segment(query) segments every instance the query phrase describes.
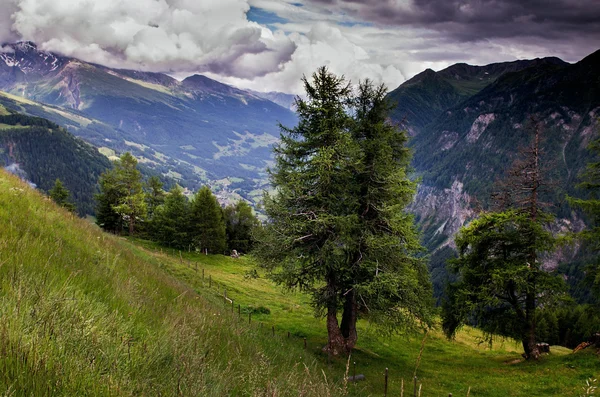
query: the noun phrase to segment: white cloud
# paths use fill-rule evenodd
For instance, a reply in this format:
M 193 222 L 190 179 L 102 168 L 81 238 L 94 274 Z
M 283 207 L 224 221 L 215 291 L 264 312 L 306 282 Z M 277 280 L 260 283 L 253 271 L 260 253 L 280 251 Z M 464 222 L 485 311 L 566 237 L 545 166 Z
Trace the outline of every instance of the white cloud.
M 289 60 L 296 47 L 284 34 L 275 34 L 246 18 L 249 6 L 246 0 L 138 0 L 134 1 L 110 0 L 97 1 L 65 0 L 0 0 L 0 7 L 3 11 L 0 17 L 0 42 L 19 39 L 34 41 L 41 48 L 109 66 L 157 71 L 215 72 L 221 75 L 250 78 L 278 70 L 283 63 Z
M 384 65 L 363 47 L 354 43 L 340 28 L 323 22 L 316 22 L 306 33 L 296 32 L 291 33 L 289 37 L 297 47 L 289 62 L 285 63 L 280 71 L 250 80 L 232 79 L 226 79 L 229 83 L 261 91 L 278 91 L 289 92 L 298 94 L 302 92 L 302 84 L 300 79 L 304 75 L 308 76 L 319 67 L 325 65 L 334 73 L 343 75 L 354 83 L 369 78 L 378 83 L 384 82 L 390 87 L 395 87 L 405 80 L 405 78 L 399 68 L 392 64 Z
M 441 22 L 436 24 L 411 22 L 411 18 L 405 18 L 394 24 L 379 23 L 397 15 L 401 16 L 417 8 L 400 6 L 400 2 L 322 0 L 0 0 L 0 43 L 19 39 L 35 41 L 41 48 L 113 67 L 167 72 L 179 77 L 199 72 L 226 83 L 262 91 L 302 92 L 301 76 L 308 76 L 320 66 L 327 65 L 335 74 L 343 74 L 354 82 L 368 78 L 394 89 L 404 81 L 427 68 L 438 70 L 458 62 L 481 65 L 489 63 L 544 56 L 558 56 L 568 61 L 576 61 L 596 48 L 595 36 L 580 36 L 575 46 L 573 37 L 503 36 L 464 40 L 455 38 L 472 25 L 446 22 L 446 3 L 439 1 L 436 16 Z M 247 14 L 251 6 L 277 16 L 266 27 L 248 20 Z M 468 7 L 461 10 L 462 15 L 470 15 L 474 11 Z M 480 7 L 480 11 L 488 13 L 487 7 Z M 450 28 L 455 29 L 453 36 L 447 32 Z

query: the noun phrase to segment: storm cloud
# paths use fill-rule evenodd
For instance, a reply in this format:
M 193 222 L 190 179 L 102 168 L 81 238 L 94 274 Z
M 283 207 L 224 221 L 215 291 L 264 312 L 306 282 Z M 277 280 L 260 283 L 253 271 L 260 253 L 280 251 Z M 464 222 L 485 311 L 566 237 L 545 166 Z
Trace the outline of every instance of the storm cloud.
M 455 39 L 469 41 L 494 38 L 519 37 L 559 38 L 573 34 L 581 35 L 588 34 L 598 41 L 600 33 L 600 2 L 596 0 L 444 0 L 414 0 L 410 2 L 395 0 L 310 0 L 310 2 L 338 8 L 339 10 L 362 20 L 384 25 L 421 27 L 446 33 Z

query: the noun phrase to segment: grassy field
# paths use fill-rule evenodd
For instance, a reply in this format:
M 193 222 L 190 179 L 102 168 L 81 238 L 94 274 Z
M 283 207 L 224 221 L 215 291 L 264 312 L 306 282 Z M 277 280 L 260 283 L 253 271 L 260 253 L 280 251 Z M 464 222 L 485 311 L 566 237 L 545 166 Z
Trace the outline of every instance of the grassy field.
M 117 395 L 250 396 L 297 395 L 299 390 L 311 396 L 340 395 L 342 390 L 326 382 L 318 362 L 306 354 L 302 348 L 264 334 L 258 327 L 250 327 L 234 318 L 211 293 L 197 293 L 193 284 L 172 276 L 169 263 L 164 256 L 154 256 L 124 240 L 101 232 L 97 227 L 62 210 L 14 177 L 0 170 L 0 327 L 0 396 L 113 396 Z
M 384 395 L 384 368 L 389 368 L 389 396 L 401 396 L 401 381 L 406 382 L 404 396 L 412 395 L 411 383 L 423 336 L 385 336 L 367 323 L 360 323 L 358 348 L 352 356 L 349 373 L 365 374 L 367 381 L 345 385 L 346 358 L 330 359 L 320 351 L 326 340 L 325 324 L 313 315 L 306 295 L 282 291 L 264 278 L 247 278 L 254 265 L 249 257 L 237 259 L 173 251 L 141 241 L 131 241 L 102 233 L 97 227 L 62 210 L 13 177 L 0 170 L 0 390 L 2 396 L 88 395 L 281 396 Z M 599 377 L 600 361 L 592 350 L 576 354 L 553 346 L 553 353 L 534 363 L 520 362 L 520 347 L 508 341 L 495 343 L 493 350 L 479 343 L 480 336 L 476 330 L 466 329 L 452 342 L 446 341 L 436 329 L 426 339 L 417 375 L 423 396 L 467 396 L 494 396 L 582 396 L 586 379 Z M 223 297 L 225 289 L 234 306 Z
M 583 351 L 573 355 L 569 349 L 553 346 L 549 355 L 544 355 L 539 362 L 526 362 L 521 359 L 522 345 L 511 340 L 497 340 L 491 347 L 482 341 L 482 333 L 467 327 L 459 333 L 455 341 L 447 341 L 439 329 L 432 330 L 427 336 L 417 374 L 417 383 L 422 389 L 422 396 L 446 396 L 451 393 L 455 396 L 517 396 L 581 396 L 587 379 L 600 377 L 600 361 L 594 351 Z M 290 331 L 289 345 L 303 346 L 305 336 L 309 353 L 319 360 L 329 379 L 341 382 L 346 371 L 347 362 L 345 358 L 331 360 L 320 351 L 326 342 L 325 321 L 315 318 L 310 307 L 310 299 L 303 294 L 283 291 L 263 277 L 249 279 L 248 275 L 254 267 L 251 258 L 234 259 L 221 256 L 208 256 L 165 249 L 144 241 L 136 241 L 136 245 L 145 247 L 149 255 L 159 257 L 169 273 L 220 301 L 224 308 L 232 306 L 223 296 L 226 289 L 227 298 L 233 299 L 235 317 L 241 304 L 241 319 L 247 322 L 250 310 L 253 324 L 263 323 L 262 332 L 270 336 L 274 327 L 276 335 L 287 340 Z M 356 361 L 356 373 L 365 375 L 367 381 L 349 385 L 350 395 L 384 395 L 384 368 L 388 368 L 388 396 L 400 396 L 403 382 L 405 382 L 404 395 L 412 395 L 413 387 L 412 380 L 424 335 L 402 336 L 382 336 L 381 331 L 362 321 L 359 325 L 359 340 L 357 348 L 351 359 L 350 376 Z

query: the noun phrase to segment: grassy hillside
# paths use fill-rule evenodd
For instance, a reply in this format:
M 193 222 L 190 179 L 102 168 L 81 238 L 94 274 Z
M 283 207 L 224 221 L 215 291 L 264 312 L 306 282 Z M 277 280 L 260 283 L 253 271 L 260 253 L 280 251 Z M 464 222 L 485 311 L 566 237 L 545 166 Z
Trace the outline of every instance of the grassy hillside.
M 491 396 L 495 397 L 516 396 L 580 396 L 587 379 L 600 377 L 600 361 L 594 351 L 585 351 L 575 354 L 564 348 L 553 345 L 551 354 L 545 356 L 538 362 L 526 362 L 521 358 L 522 346 L 511 340 L 497 340 L 492 348 L 483 342 L 481 332 L 473 329 L 465 329 L 459 333 L 455 341 L 447 341 L 438 328 L 428 334 L 417 373 L 418 384 L 422 385 L 422 396 L 447 396 L 449 392 L 456 396 L 466 396 L 470 387 L 470 396 Z M 253 262 L 247 258 L 236 259 L 165 250 L 145 242 L 138 242 L 147 248 L 148 252 L 164 258 L 165 269 L 177 277 L 206 292 L 211 275 L 212 294 L 219 294 L 223 305 L 223 290 L 226 289 L 228 297 L 233 299 L 236 313 L 238 304 L 242 305 L 242 317 L 247 321 L 248 307 L 253 310 L 252 321 L 264 323 L 262 330 L 268 336 L 275 326 L 275 333 L 286 338 L 289 331 L 291 345 L 302 345 L 306 336 L 309 352 L 321 362 L 329 379 L 340 381 L 346 371 L 346 358 L 330 360 L 320 349 L 326 344 L 326 327 L 323 320 L 315 318 L 309 304 L 309 298 L 301 294 L 282 291 L 263 277 L 255 279 L 246 277 Z M 402 336 L 385 336 L 366 322 L 359 322 L 359 342 L 351 360 L 356 363 L 356 373 L 365 375 L 367 381 L 348 385 L 348 394 L 359 396 L 383 396 L 385 367 L 389 370 L 388 396 L 400 396 L 403 379 L 405 383 L 404 395 L 412 395 L 412 379 L 424 335 Z M 352 363 L 348 374 L 354 373 Z M 202 269 L 206 275 L 202 282 Z
M 324 383 L 323 376 L 310 358 L 306 358 L 302 347 L 287 344 L 283 339 L 274 339 L 234 318 L 217 304 L 218 300 L 209 294 L 199 295 L 192 286 L 167 274 L 161 256 L 153 256 L 123 240 L 103 233 L 93 225 L 69 215 L 12 175 L 0 171 L 0 375 L 0 394 L 13 396 L 138 395 L 215 395 L 297 395 L 300 389 L 307 395 L 321 396 L 336 392 Z
M 0 326 L 0 393 L 11 395 L 200 395 L 212 396 L 235 395 L 343 395 L 345 385 L 349 396 L 384 395 L 384 368 L 389 368 L 389 395 L 400 395 L 402 379 L 406 382 L 405 395 L 412 391 L 412 379 L 423 336 L 385 336 L 365 322 L 360 323 L 358 348 L 352 357 L 357 374 L 366 374 L 366 382 L 343 385 L 347 362 L 345 358 L 329 360 L 321 351 L 327 340 L 323 321 L 314 317 L 306 295 L 282 291 L 264 278 L 247 278 L 253 262 L 248 258 L 235 259 L 166 250 L 145 242 L 129 241 L 99 232 L 96 227 L 69 215 L 9 174 L 0 172 L 0 311 L 3 320 Z M 446 341 L 436 329 L 428 335 L 417 374 L 423 396 L 466 396 L 470 386 L 470 396 L 580 396 L 586 379 L 600 376 L 600 361 L 593 350 L 576 353 L 556 347 L 538 362 L 521 362 L 519 346 L 509 341 L 498 341 L 492 349 L 479 343 L 481 334 L 468 328 L 453 342 Z M 224 289 L 233 303 L 223 300 Z

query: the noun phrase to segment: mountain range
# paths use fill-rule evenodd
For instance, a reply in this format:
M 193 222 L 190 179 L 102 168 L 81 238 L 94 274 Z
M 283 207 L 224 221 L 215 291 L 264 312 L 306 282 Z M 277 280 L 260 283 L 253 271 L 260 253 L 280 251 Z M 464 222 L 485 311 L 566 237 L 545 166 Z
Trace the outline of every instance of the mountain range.
M 549 177 L 555 186 L 544 198 L 553 204 L 557 229 L 581 229 L 585 220 L 565 202 L 566 193 L 574 194 L 579 173 L 590 158 L 585 146 L 598 134 L 597 120 L 600 115 L 600 50 L 571 65 L 555 57 L 475 66 L 459 63 L 437 72 L 428 69 L 402 84 L 387 95 L 392 106 L 391 119 L 407 128 L 411 136 L 414 172 L 421 180 L 412 210 L 423 232 L 423 242 L 431 251 L 432 274 L 439 293 L 445 274 L 444 262 L 453 252 L 453 237 L 459 228 L 475 216 L 479 208 L 487 208 L 495 180 L 501 177 L 531 136 L 531 118 L 542 127 L 544 162 L 553 166 Z M 47 118 L 94 145 L 109 158 L 130 150 L 143 166 L 194 190 L 206 183 L 223 199 L 243 197 L 256 204 L 267 184 L 265 168 L 271 163 L 271 145 L 278 141 L 278 123 L 292 127 L 296 122 L 291 94 L 248 92 L 196 74 L 180 81 L 165 74 L 113 69 L 42 51 L 29 41 L 6 46 L 0 56 L 0 93 L 0 104 L 10 110 Z M 549 259 L 549 267 L 555 267 L 561 258 Z M 561 252 L 563 259 L 573 255 Z
M 568 206 L 565 196 L 582 194 L 575 189 L 580 172 L 591 158 L 586 146 L 598 134 L 598 118 L 600 114 L 600 50 L 574 64 L 569 64 L 556 58 L 549 58 L 476 66 L 457 64 L 438 72 L 427 70 L 404 83 L 388 95 L 396 105 L 392 113 L 394 120 L 405 124 L 412 135 L 411 145 L 414 151 L 413 166 L 421 181 L 412 209 L 423 232 L 424 243 L 432 253 L 432 274 L 439 293 L 445 276 L 445 259 L 453 253 L 453 237 L 460 227 L 475 216 L 479 208 L 488 209 L 496 180 L 500 179 L 518 155 L 519 149 L 531 142 L 533 123 L 537 123 L 542 132 L 543 162 L 550 168 L 546 176 L 552 187 L 545 193 L 544 200 L 550 204 L 549 210 L 556 215 L 555 228 L 559 230 L 580 230 L 584 225 L 583 217 Z M 571 261 L 575 253 L 562 250 L 553 258 L 548 258 L 547 268 L 555 269 L 560 262 Z
M 31 112 L 57 122 L 66 120 L 65 127 L 110 155 L 131 150 L 145 165 L 174 179 L 184 186 L 194 189 L 206 183 L 225 196 L 245 197 L 251 201 L 259 197 L 265 184 L 265 169 L 271 158 L 270 146 L 280 137 L 278 123 L 291 126 L 297 121 L 292 111 L 259 96 L 221 83 L 200 75 L 194 75 L 179 81 L 165 74 L 112 69 L 40 50 L 32 42 L 22 42 L 5 46 L 0 56 L 0 90 L 36 103 L 47 113 Z M 54 107 L 49 112 L 48 105 Z

